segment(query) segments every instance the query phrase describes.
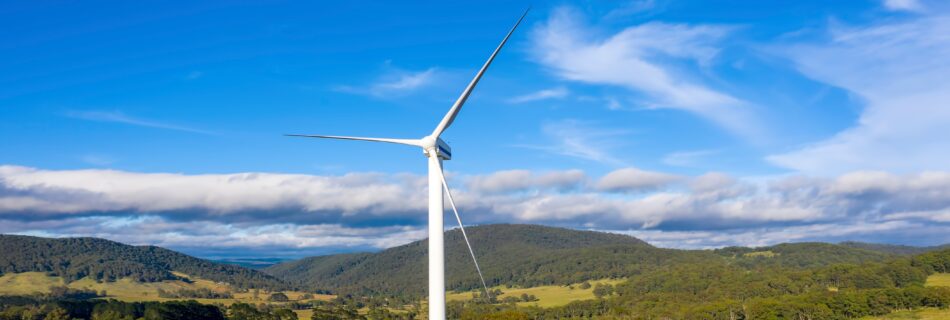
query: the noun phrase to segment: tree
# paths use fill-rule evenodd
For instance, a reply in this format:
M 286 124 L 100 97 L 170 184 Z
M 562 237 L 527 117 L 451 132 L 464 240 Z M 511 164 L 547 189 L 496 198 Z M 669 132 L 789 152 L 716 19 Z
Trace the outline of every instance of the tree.
M 60 307 L 54 307 L 46 316 L 44 319 L 47 320 L 70 320 L 73 318 L 71 318 L 66 310 Z
M 285 302 L 289 301 L 289 297 L 285 294 L 281 292 L 271 294 L 268 298 L 268 301 L 277 302 Z
M 593 290 L 593 294 L 598 298 L 603 298 L 607 296 L 609 296 L 614 293 L 614 288 L 612 285 L 606 284 L 597 284 Z

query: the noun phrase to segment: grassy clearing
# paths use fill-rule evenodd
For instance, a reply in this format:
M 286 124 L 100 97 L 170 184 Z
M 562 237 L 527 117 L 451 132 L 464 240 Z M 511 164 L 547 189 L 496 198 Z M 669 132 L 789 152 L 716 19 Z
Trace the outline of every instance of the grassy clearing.
M 500 300 L 510 296 L 520 296 L 523 294 L 533 295 L 537 297 L 539 301 L 529 302 L 519 302 L 518 306 L 530 306 L 549 307 L 562 306 L 574 301 L 595 299 L 593 292 L 594 287 L 598 284 L 608 284 L 615 285 L 623 281 L 622 279 L 603 279 L 597 280 L 589 281 L 592 286 L 587 289 L 580 289 L 580 284 L 576 284 L 569 286 L 543 286 L 527 288 L 506 288 L 503 286 L 497 286 L 490 289 L 500 289 L 504 293 L 497 298 Z M 471 300 L 473 291 L 463 292 L 447 293 L 446 297 L 447 301 L 464 301 Z
M 51 286 L 60 286 L 64 284 L 61 278 L 47 276 L 44 272 L 27 272 L 26 273 L 6 274 L 0 277 L 0 295 L 9 295 L 24 294 L 43 293 L 48 292 Z
M 950 273 L 939 273 L 928 276 L 925 286 L 941 286 L 950 287 Z
M 869 317 L 861 318 L 861 320 L 950 320 L 950 310 L 943 310 L 932 308 L 924 308 L 924 309 L 908 311 L 901 311 L 883 316 L 875 317 Z
M 294 311 L 299 319 L 304 320 L 310 320 L 313 314 L 313 310 L 309 309 L 305 310 L 294 310 Z
M 271 303 L 266 300 L 272 292 L 260 291 L 255 298 L 254 292 L 233 292 L 234 299 L 178 299 L 162 298 L 158 296 L 158 289 L 172 292 L 181 289 L 193 289 L 205 288 L 220 292 L 227 292 L 233 290 L 229 285 L 199 278 L 190 277 L 180 273 L 175 274 L 189 278 L 190 282 L 176 280 L 148 283 L 137 282 L 127 278 L 111 282 L 100 282 L 87 278 L 69 283 L 68 287 L 76 289 L 91 289 L 99 292 L 106 291 L 107 297 L 127 302 L 150 301 L 193 300 L 208 304 L 217 303 L 228 305 L 238 302 L 253 303 Z M 0 295 L 9 295 L 43 293 L 49 292 L 49 287 L 65 285 L 63 279 L 59 277 L 52 277 L 40 272 L 26 272 L 28 273 L 6 274 L 0 277 Z M 301 301 L 305 292 L 289 291 L 283 291 L 291 301 Z M 321 295 L 313 294 L 314 298 L 305 301 L 316 300 L 329 300 L 335 297 L 331 295 Z
M 774 251 L 766 250 L 768 251 L 763 251 L 751 252 L 743 254 L 744 257 L 760 257 L 771 258 L 776 256 L 779 254 L 772 252 Z

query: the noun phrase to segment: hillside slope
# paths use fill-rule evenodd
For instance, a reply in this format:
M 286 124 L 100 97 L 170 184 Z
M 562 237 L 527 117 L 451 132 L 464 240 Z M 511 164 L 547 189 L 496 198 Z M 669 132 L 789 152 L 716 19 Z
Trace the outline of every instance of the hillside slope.
M 623 235 L 529 225 L 500 225 L 469 227 L 467 231 L 489 286 L 509 284 L 527 286 L 576 283 L 584 280 L 627 276 L 639 268 L 661 265 L 676 260 L 700 261 L 706 259 L 718 259 L 715 254 L 656 248 L 636 238 Z M 264 269 L 268 273 L 305 287 L 330 290 L 341 293 L 380 293 L 422 296 L 424 292 L 427 276 L 427 241 L 423 240 L 375 253 L 346 254 L 314 257 L 283 263 Z M 446 287 L 451 290 L 467 290 L 481 286 L 459 230 L 446 232 Z
M 641 240 L 624 235 L 530 225 L 510 225 L 503 224 L 472 227 L 467 230 L 489 286 L 510 285 L 525 287 L 545 285 L 563 285 L 595 279 L 631 277 L 658 269 L 687 264 L 702 265 L 733 265 L 744 269 L 777 268 L 799 269 L 846 263 L 852 264 L 883 261 L 895 256 L 889 254 L 827 243 L 792 243 L 759 248 L 733 247 L 715 250 L 683 250 L 656 248 Z M 423 240 L 375 253 L 342 254 L 307 258 L 275 265 L 263 270 L 301 287 L 338 293 L 378 293 L 398 295 L 420 296 L 424 294 L 427 271 L 426 258 L 427 242 Z M 446 289 L 463 291 L 481 287 L 459 230 L 446 232 Z
M 132 246 L 98 238 L 64 238 L 56 239 L 14 235 L 0 235 L 0 275 L 7 273 L 36 272 L 45 272 L 50 275 L 61 277 L 67 281 L 74 281 L 87 277 L 97 280 L 112 281 L 127 277 L 143 282 L 180 279 L 171 272 L 175 271 L 209 280 L 228 283 L 239 288 L 289 289 L 287 283 L 261 272 L 237 266 L 215 263 L 159 247 L 151 246 Z

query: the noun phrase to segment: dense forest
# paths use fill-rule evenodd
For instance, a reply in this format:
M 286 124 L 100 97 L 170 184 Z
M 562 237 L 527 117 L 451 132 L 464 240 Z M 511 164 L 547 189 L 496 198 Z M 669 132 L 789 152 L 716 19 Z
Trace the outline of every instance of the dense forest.
M 103 281 L 112 281 L 122 278 L 130 277 L 140 282 L 154 282 L 164 280 L 180 279 L 172 271 L 219 282 L 226 282 L 238 288 L 258 288 L 280 290 L 289 288 L 288 283 L 261 272 L 233 265 L 216 263 L 155 246 L 132 246 L 102 239 L 90 238 L 65 238 L 57 239 L 12 235 L 0 235 L 0 274 L 36 271 L 62 277 L 67 281 L 73 281 L 88 277 Z
M 923 307 L 950 308 L 950 287 L 923 287 L 924 282 L 929 274 L 950 272 L 950 248 L 907 257 L 897 257 L 881 262 L 868 262 L 856 264 L 837 264 L 819 267 L 795 268 L 771 264 L 763 264 L 750 269 L 725 260 L 710 264 L 685 264 L 657 270 L 637 276 L 604 291 L 599 299 L 573 302 L 566 306 L 546 309 L 516 306 L 512 304 L 488 304 L 476 300 L 449 304 L 450 317 L 457 319 L 553 319 L 576 318 L 619 319 L 721 319 L 725 320 L 748 319 L 852 319 Z
M 782 244 L 770 247 L 754 248 L 733 247 L 716 250 L 681 250 L 657 248 L 631 236 L 530 225 L 507 225 L 503 224 L 472 227 L 467 229 L 471 241 L 489 286 L 503 285 L 512 286 L 564 285 L 593 279 L 614 278 L 627 278 L 672 266 L 729 264 L 748 269 L 766 266 L 796 268 L 808 268 L 847 263 L 882 262 L 898 255 L 848 246 L 820 243 Z M 268 273 L 291 282 L 299 287 L 344 294 L 379 294 L 397 296 L 421 297 L 425 295 L 427 242 L 423 240 L 375 253 L 361 253 L 323 256 L 282 263 L 263 270 Z M 469 290 L 481 287 L 459 230 L 446 232 L 446 285 L 449 290 Z

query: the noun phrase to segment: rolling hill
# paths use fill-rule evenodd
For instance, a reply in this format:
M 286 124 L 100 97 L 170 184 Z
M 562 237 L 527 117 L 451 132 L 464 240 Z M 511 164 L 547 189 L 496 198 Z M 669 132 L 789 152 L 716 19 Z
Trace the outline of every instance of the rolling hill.
M 656 248 L 637 238 L 624 235 L 530 225 L 513 225 L 502 224 L 472 227 L 467 230 L 489 286 L 506 285 L 524 287 L 547 285 L 564 285 L 596 279 L 625 278 L 674 265 L 693 264 L 703 265 L 730 264 L 745 268 L 773 267 L 803 268 L 842 263 L 856 263 L 884 261 L 893 255 L 862 249 L 823 243 L 797 243 L 758 248 L 735 247 L 716 250 L 683 250 Z M 423 240 L 375 253 L 357 253 L 322 256 L 281 263 L 264 269 L 268 273 L 302 287 L 339 293 L 365 294 L 370 293 L 417 296 L 424 295 L 426 279 L 426 256 L 427 242 Z M 446 233 L 446 285 L 449 290 L 463 291 L 481 287 L 459 231 L 453 230 Z
M 525 286 L 572 283 L 585 280 L 625 276 L 629 271 L 628 266 L 641 260 L 649 260 L 652 265 L 683 256 L 674 250 L 656 248 L 638 239 L 622 235 L 528 225 L 500 225 L 469 227 L 467 231 L 489 285 L 511 284 Z M 344 254 L 314 257 L 283 263 L 263 269 L 268 273 L 298 285 L 344 293 L 380 293 L 423 296 L 427 272 L 426 258 L 427 241 L 423 240 L 375 253 Z M 467 290 L 481 286 L 459 230 L 446 232 L 446 284 L 448 289 Z
M 233 265 L 216 263 L 155 246 L 133 246 L 96 238 L 60 238 L 56 239 L 14 235 L 0 235 L 0 276 L 7 273 L 44 272 L 49 275 L 61 277 L 68 282 L 76 281 L 87 277 L 99 281 L 115 281 L 126 277 L 141 282 L 155 282 L 165 280 L 178 280 L 182 278 L 172 272 L 178 272 L 217 282 L 225 282 L 239 288 L 286 289 L 290 287 L 286 282 L 261 272 Z

